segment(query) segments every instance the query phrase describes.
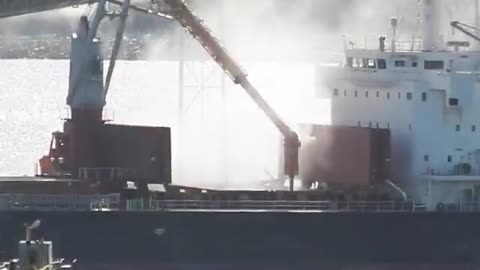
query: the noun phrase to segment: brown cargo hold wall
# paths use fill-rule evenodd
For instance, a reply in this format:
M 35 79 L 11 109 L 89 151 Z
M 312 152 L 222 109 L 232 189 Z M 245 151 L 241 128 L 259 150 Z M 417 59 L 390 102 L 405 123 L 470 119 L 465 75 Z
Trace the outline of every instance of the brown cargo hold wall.
M 65 128 L 69 136 L 69 154 L 72 161 L 71 171 L 75 177 L 80 168 L 119 168 L 131 170 L 133 179 L 153 183 L 171 183 L 171 141 L 170 128 L 162 127 L 151 127 L 102 124 L 92 124 L 86 125 L 66 123 Z
M 113 125 L 104 125 L 101 130 L 100 139 L 100 144 L 102 149 L 101 160 L 102 165 L 106 167 L 111 167 L 130 168 L 134 169 L 138 178 L 153 183 L 171 183 L 171 146 L 170 129 L 162 127 L 147 127 L 135 126 Z
M 328 126 L 321 126 L 317 125 L 312 127 L 310 138 L 303 138 L 302 146 L 300 156 L 300 176 L 307 185 L 315 181 L 324 182 L 335 185 L 347 187 L 359 187 L 371 185 L 387 179 L 390 173 L 390 131 L 385 129 L 378 129 L 354 127 Z

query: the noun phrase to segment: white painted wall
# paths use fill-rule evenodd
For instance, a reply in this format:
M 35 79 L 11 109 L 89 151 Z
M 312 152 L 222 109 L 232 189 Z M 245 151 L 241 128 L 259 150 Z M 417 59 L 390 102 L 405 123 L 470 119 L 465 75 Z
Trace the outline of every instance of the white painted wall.
M 471 164 L 476 175 L 480 175 L 480 103 L 480 54 L 465 52 L 411 52 L 395 53 L 370 50 L 350 50 L 345 53 L 347 57 L 380 59 L 387 59 L 387 70 L 345 67 L 335 69 L 336 73 L 331 76 L 328 84 L 331 97 L 331 121 L 333 125 L 357 126 L 359 122 L 364 127 L 373 127 L 390 128 L 392 136 L 392 180 L 398 182 L 419 181 L 429 174 L 454 175 L 454 165 L 463 162 Z M 444 60 L 444 70 L 424 70 L 424 60 Z M 406 67 L 394 67 L 394 61 L 400 59 L 407 61 Z M 459 106 L 449 106 L 449 98 L 458 98 Z M 411 100 L 407 99 L 407 92 L 412 94 Z M 333 95 L 334 89 L 338 89 L 338 96 Z M 417 63 L 416 67 L 412 66 L 413 61 Z M 422 98 L 425 93 L 426 101 Z M 364 94 L 368 91 L 368 97 Z

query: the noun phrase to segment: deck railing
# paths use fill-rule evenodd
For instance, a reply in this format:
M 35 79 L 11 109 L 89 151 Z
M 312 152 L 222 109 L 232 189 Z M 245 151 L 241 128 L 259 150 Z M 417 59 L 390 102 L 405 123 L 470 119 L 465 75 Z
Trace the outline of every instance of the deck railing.
M 85 211 L 106 210 L 104 209 L 114 210 L 120 208 L 120 194 L 90 195 L 75 195 L 71 194 L 59 195 L 25 194 L 0 194 L 0 210 L 41 210 L 50 211 L 54 210 L 63 211 L 67 210 L 70 211 Z
M 426 208 L 410 202 L 378 201 L 284 201 L 241 200 L 153 200 L 145 202 L 142 200 L 129 200 L 127 203 L 127 210 L 132 211 L 186 211 L 190 210 L 197 211 L 203 210 L 208 211 L 257 211 L 261 210 L 272 211 L 326 211 L 337 212 L 341 211 L 350 212 L 401 212 L 426 211 Z
M 112 181 L 112 180 L 124 178 L 130 176 L 134 174 L 134 170 L 128 168 L 106 167 L 101 167 L 97 168 L 79 168 L 79 179 L 87 179 L 100 181 L 104 180 L 108 180 Z

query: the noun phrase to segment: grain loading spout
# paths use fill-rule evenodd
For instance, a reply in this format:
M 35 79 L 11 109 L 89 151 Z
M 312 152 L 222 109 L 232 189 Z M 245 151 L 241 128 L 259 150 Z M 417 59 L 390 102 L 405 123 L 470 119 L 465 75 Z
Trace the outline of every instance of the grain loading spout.
M 257 105 L 275 125 L 284 137 L 285 174 L 290 178 L 290 190 L 293 191 L 294 178 L 298 173 L 298 157 L 299 149 L 301 144 L 297 134 L 285 123 L 261 95 L 248 79 L 247 74 L 242 68 L 231 56 L 209 29 L 203 22 L 203 20 L 193 13 L 192 9 L 182 0 L 164 0 L 170 10 L 169 14 L 180 23 L 180 25 L 192 35 L 235 84 L 241 85 L 242 87 Z

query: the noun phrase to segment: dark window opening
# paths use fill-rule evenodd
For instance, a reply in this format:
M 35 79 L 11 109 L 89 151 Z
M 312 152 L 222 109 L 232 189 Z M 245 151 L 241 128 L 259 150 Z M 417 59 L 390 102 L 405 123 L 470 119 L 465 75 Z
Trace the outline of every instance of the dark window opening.
M 418 65 L 419 64 L 415 61 L 416 62 L 412 62 L 412 67 L 417 67 Z
M 452 106 L 458 106 L 459 102 L 457 98 L 449 98 L 449 105 Z
M 356 97 L 358 97 L 358 92 L 359 91 L 355 90 L 354 95 Z
M 339 92 L 339 90 L 335 88 L 333 91 L 333 96 L 338 96 Z
M 431 61 L 426 60 L 425 62 L 424 60 L 424 69 L 429 70 L 440 70 L 444 69 L 444 62 L 440 60 L 429 60 Z
M 409 125 L 409 131 L 413 130 L 412 129 L 412 125 L 410 123 Z
M 97 75 L 102 75 L 103 77 L 103 63 L 101 59 L 96 59 L 91 61 L 91 68 L 92 74 Z
M 452 162 L 452 156 L 449 155 L 447 158 L 447 160 L 449 163 Z
M 412 92 L 408 92 L 407 95 L 407 100 L 412 100 L 413 99 L 413 95 Z
M 429 162 L 429 155 L 424 155 L 424 162 Z
M 347 94 L 347 90 L 344 90 L 344 95 L 346 98 Z
M 390 99 L 390 92 L 388 92 L 387 95 L 387 99 Z
M 357 58 L 353 58 L 352 61 L 352 67 L 355 68 L 359 67 L 358 59 Z
M 376 97 L 379 98 L 380 96 L 380 92 L 378 90 L 376 93 Z
M 361 127 L 361 122 L 359 120 L 357 123 L 358 128 L 359 127 Z
M 365 92 L 365 97 L 368 98 L 368 91 Z
M 476 125 L 472 125 L 472 132 L 476 132 Z
M 360 60 L 362 61 L 362 67 L 366 68 L 367 66 L 368 68 L 368 59 L 364 58 Z
M 379 123 L 377 121 L 376 126 L 377 130 L 379 127 Z
M 395 60 L 394 63 L 395 67 L 405 67 L 406 65 L 406 61 L 404 60 Z
M 456 130 L 458 133 L 461 129 L 461 126 L 460 125 L 456 125 Z
M 387 128 L 390 129 L 390 123 L 388 121 L 387 125 Z
M 422 94 L 422 101 L 425 102 L 427 101 L 427 94 L 428 93 L 424 92 Z
M 372 126 L 372 122 L 370 120 L 369 124 L 369 128 L 373 127 Z
M 379 69 L 386 69 L 387 67 L 386 60 L 384 59 L 377 59 L 377 64 Z
M 401 99 L 401 92 L 398 93 L 398 98 Z
M 347 57 L 347 66 L 349 67 L 353 67 L 353 58 L 351 57 Z

